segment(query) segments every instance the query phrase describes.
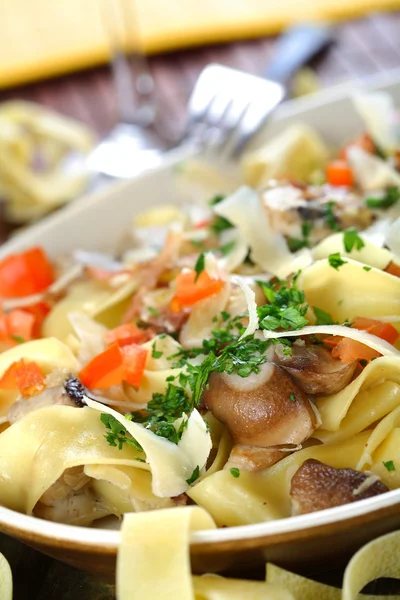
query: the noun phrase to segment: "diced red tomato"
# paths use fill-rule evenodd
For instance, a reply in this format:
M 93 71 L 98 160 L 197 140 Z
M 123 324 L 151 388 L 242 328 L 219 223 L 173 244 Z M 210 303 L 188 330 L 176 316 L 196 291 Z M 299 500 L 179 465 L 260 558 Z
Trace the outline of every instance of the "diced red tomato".
M 39 338 L 41 335 L 41 329 L 43 322 L 45 318 L 51 310 L 51 305 L 47 302 L 43 301 L 24 308 L 22 310 L 27 313 L 33 315 L 34 319 L 33 332 L 33 338 Z
M 95 357 L 81 370 L 79 377 L 83 384 L 90 389 L 97 388 L 107 388 L 114 385 L 120 385 L 124 380 L 138 388 L 142 379 L 148 350 L 135 344 L 120 346 L 117 341 L 109 346 L 106 350 Z
M 225 283 L 220 279 L 210 277 L 206 271 L 202 271 L 198 277 L 194 270 L 179 273 L 176 279 L 176 291 L 170 305 L 171 312 L 178 312 L 183 307 L 191 306 L 200 301 L 221 291 Z
M 378 320 L 362 317 L 355 317 L 352 327 L 357 329 L 366 331 L 386 341 L 391 344 L 394 344 L 400 335 L 393 325 Z
M 380 353 L 357 341 L 339 336 L 330 336 L 322 341 L 327 345 L 333 347 L 331 355 L 335 358 L 339 358 L 342 362 L 347 364 L 356 360 L 360 361 L 365 360 L 369 361 L 380 356 Z M 353 322 L 352 327 L 356 329 L 362 330 L 374 335 L 386 341 L 391 344 L 395 343 L 400 334 L 390 323 L 385 323 L 381 321 L 364 317 L 356 317 Z
M 400 277 L 400 266 L 396 265 L 395 263 L 391 261 L 387 267 L 385 268 L 385 272 L 386 272 L 397 277 Z
M 347 160 L 347 152 L 350 146 L 356 146 L 371 154 L 375 154 L 376 149 L 373 141 L 369 134 L 365 133 L 356 139 L 352 142 L 348 144 L 340 151 L 339 156 L 340 160 Z
M 201 229 L 205 228 L 209 226 L 211 222 L 208 218 L 207 220 L 204 220 L 200 221 L 194 225 L 194 229 Z
M 31 314 L 21 309 L 15 309 L 7 313 L 0 313 L 0 340 L 3 342 L 7 342 L 6 346 L 12 346 L 22 342 L 32 340 L 34 333 L 35 317 Z
M 328 164 L 326 168 L 326 178 L 328 183 L 333 186 L 341 186 L 352 187 L 354 184 L 354 180 L 353 173 L 351 169 L 348 164 L 344 161 L 337 160 Z
M 107 388 L 111 386 L 121 384 L 124 373 L 124 366 L 123 357 L 120 346 L 115 342 L 109 346 L 106 350 L 95 357 L 81 370 L 79 377 L 83 384 L 90 389 L 97 388 Z
M 332 357 L 340 359 L 345 365 L 356 361 L 365 360 L 369 361 L 380 356 L 379 352 L 357 341 L 347 338 L 343 338 L 332 350 Z
M 54 273 L 52 265 L 42 248 L 36 247 L 21 253 L 11 255 L 0 261 L 0 297 L 6 298 L 26 296 L 40 292 L 49 287 L 54 282 Z
M 129 345 L 134 343 L 139 344 L 144 342 L 151 338 L 149 334 L 146 330 L 138 328 L 134 323 L 128 323 L 117 327 L 116 328 L 106 332 L 105 336 L 105 340 L 108 345 L 117 342 L 121 346 Z
M 126 345 L 121 348 L 123 354 L 125 371 L 123 379 L 136 388 L 140 386 L 144 373 L 148 351 L 140 345 L 132 344 L 130 345 Z
M 26 362 L 22 359 L 15 362 L 9 367 L 0 380 L 0 389 L 14 389 L 18 388 L 22 395 L 26 397 L 33 395 L 40 392 L 44 389 L 44 374 L 39 366 L 34 362 Z

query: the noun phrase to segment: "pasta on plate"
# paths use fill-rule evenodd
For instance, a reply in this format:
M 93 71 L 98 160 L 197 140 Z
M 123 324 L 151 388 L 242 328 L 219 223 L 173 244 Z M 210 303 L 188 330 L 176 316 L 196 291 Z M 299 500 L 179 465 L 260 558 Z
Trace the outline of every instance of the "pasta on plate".
M 363 108 L 370 131 L 342 148 L 339 159 L 326 164 L 324 180 L 316 181 L 317 156 L 327 159 L 327 151 L 315 132 L 305 146 L 313 157 L 292 169 L 298 179 L 290 178 L 290 162 L 294 155 L 288 133 L 278 145 L 280 166 L 275 161 L 271 180 L 270 151 L 246 159 L 256 161 L 256 189 L 245 186 L 226 196 L 215 196 L 210 202 L 152 209 L 136 217 L 130 240 L 111 256 L 78 250 L 52 260 L 37 246 L 0 261 L 0 504 L 23 513 L 68 524 L 87 525 L 107 517 L 196 504 L 217 527 L 249 524 L 320 510 L 374 496 L 400 486 L 400 174 L 396 167 L 397 147 L 384 130 L 378 138 L 365 98 Z M 294 135 L 297 149 L 305 132 Z

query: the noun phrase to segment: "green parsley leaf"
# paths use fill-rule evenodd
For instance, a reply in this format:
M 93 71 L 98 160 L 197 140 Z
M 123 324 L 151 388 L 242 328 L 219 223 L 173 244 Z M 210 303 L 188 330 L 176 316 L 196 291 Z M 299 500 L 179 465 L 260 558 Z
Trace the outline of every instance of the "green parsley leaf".
M 157 359 L 162 357 L 163 356 L 163 352 L 161 351 L 157 351 L 156 348 L 156 342 L 154 341 L 152 345 L 152 352 L 151 354 L 152 358 Z
M 119 421 L 113 416 L 106 413 L 100 413 L 100 419 L 101 421 L 109 431 L 104 436 L 110 446 L 118 447 L 120 451 L 124 444 L 130 445 L 139 451 L 143 452 L 143 449 L 139 443 L 130 435 Z
M 335 324 L 335 322 L 330 314 L 317 307 L 312 306 L 313 310 L 317 320 L 316 325 L 330 325 Z
M 225 196 L 221 194 L 217 194 L 209 201 L 209 205 L 212 206 L 213 206 L 220 203 L 221 202 L 225 199 Z
M 194 469 L 192 474 L 189 479 L 185 480 L 188 485 L 191 485 L 199 478 L 200 470 L 199 466 L 195 466 L 197 467 Z
M 340 266 L 347 264 L 347 261 L 343 260 L 341 257 L 339 252 L 331 254 L 330 254 L 328 258 L 328 261 L 330 265 L 331 266 L 337 270 L 339 270 Z
M 304 221 L 301 228 L 302 230 L 302 239 L 296 238 L 288 237 L 288 241 L 289 249 L 293 252 L 305 247 L 308 247 L 310 242 L 309 237 L 312 229 L 312 225 L 309 221 Z
M 372 267 L 365 265 L 363 266 L 363 270 L 364 270 L 368 272 L 372 269 Z
M 216 234 L 219 234 L 224 231 L 228 229 L 230 229 L 234 227 L 230 221 L 224 217 L 217 215 L 212 223 L 210 227 Z
M 224 322 L 226 322 L 230 317 L 229 313 L 225 311 L 222 311 L 221 313 L 221 317 Z
M 25 339 L 21 336 L 14 334 L 13 333 L 10 337 L 15 341 L 20 344 L 25 343 Z
M 220 249 L 219 249 L 223 257 L 227 255 L 232 251 L 236 244 L 235 240 L 220 247 Z
M 151 306 L 147 306 L 147 310 L 152 316 L 156 317 L 160 316 L 160 312 L 158 310 Z
M 336 217 L 334 213 L 335 202 L 332 201 L 327 203 L 323 206 L 324 210 L 324 214 L 323 216 L 325 221 L 329 228 L 333 231 L 340 231 L 343 229 L 338 225 Z
M 196 273 L 195 282 L 196 282 L 201 273 L 204 271 L 205 265 L 205 257 L 204 253 L 201 253 L 198 258 L 195 264 L 194 269 Z
M 290 401 L 292 402 L 296 402 L 296 398 L 294 393 L 290 393 L 289 398 Z
M 354 248 L 357 250 L 361 250 L 365 245 L 364 241 L 358 234 L 356 228 L 350 228 L 344 232 L 343 241 L 346 252 L 351 252 Z
M 234 468 L 230 468 L 230 472 L 233 477 L 235 478 L 239 478 L 240 474 L 240 470 L 238 468 L 232 467 Z
M 262 288 L 269 303 L 257 308 L 257 312 L 261 329 L 270 330 L 275 330 L 280 328 L 286 330 L 293 330 L 300 329 L 309 323 L 305 317 L 308 307 L 305 301 L 305 297 L 304 292 L 300 291 L 296 286 L 297 277 L 294 277 L 290 285 L 285 281 L 277 280 L 274 282 L 268 282 L 256 281 Z
M 397 470 L 394 464 L 393 460 L 389 460 L 391 461 L 383 461 L 383 464 L 387 470 L 388 472 Z
M 366 205 L 370 208 L 375 209 L 381 209 L 390 207 L 400 200 L 400 188 L 393 186 L 387 188 L 386 193 L 381 197 L 370 197 L 365 200 Z
M 359 362 L 362 367 L 364 367 L 368 365 L 368 360 L 364 359 L 360 359 Z

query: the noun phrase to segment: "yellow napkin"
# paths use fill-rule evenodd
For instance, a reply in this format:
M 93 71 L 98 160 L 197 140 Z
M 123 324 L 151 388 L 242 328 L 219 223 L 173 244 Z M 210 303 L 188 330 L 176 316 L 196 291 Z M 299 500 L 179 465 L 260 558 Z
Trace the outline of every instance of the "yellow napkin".
M 143 48 L 149 53 L 171 50 L 193 45 L 262 36 L 277 32 L 294 21 L 316 19 L 343 19 L 361 15 L 373 10 L 395 9 L 400 7 L 400 0 L 136 0 L 143 39 Z M 106 34 L 100 12 L 100 2 L 115 2 L 119 0 L 0 0 L 0 87 L 5 87 L 98 64 L 107 60 L 109 52 Z M 120 0 L 127 4 L 134 0 Z

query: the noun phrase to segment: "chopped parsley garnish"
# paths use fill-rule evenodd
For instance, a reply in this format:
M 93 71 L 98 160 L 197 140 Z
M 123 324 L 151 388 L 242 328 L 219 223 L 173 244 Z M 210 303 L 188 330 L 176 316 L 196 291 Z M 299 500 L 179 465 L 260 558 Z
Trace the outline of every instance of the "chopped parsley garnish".
M 373 268 L 369 266 L 364 265 L 366 266 L 363 266 L 363 270 L 364 270 L 368 272 Z
M 383 461 L 383 464 L 387 470 L 388 472 L 397 470 L 394 464 L 393 460 L 388 460 L 390 461 Z
M 236 244 L 235 240 L 231 242 L 227 243 L 219 248 L 220 251 L 223 257 L 227 255 L 232 251 Z
M 290 393 L 289 398 L 290 401 L 292 402 L 296 402 L 296 398 L 294 393 Z
M 277 341 L 260 339 L 252 335 L 242 337 L 245 330 L 243 319 L 248 317 L 247 313 L 232 317 L 224 310 L 215 321 L 221 325 L 212 330 L 211 337 L 203 340 L 201 347 L 180 350 L 168 358 L 171 362 L 171 368 L 179 368 L 176 375 L 172 374 L 166 379 L 167 387 L 165 393 L 154 393 L 144 410 L 135 412 L 125 417 L 143 426 L 157 435 L 165 438 L 173 443 L 178 444 L 187 425 L 189 417 L 194 408 L 199 405 L 210 376 L 214 372 L 231 374 L 235 373 L 244 378 L 253 373 L 258 374 L 261 366 L 267 361 L 266 352 L 268 345 Z M 296 283 L 299 272 L 290 283 L 277 279 L 272 282 L 258 282 L 263 288 L 268 301 L 267 305 L 257 308 L 262 329 L 281 329 L 292 330 L 299 329 L 309 322 L 305 317 L 308 307 L 305 301 L 304 293 L 297 288 Z M 106 414 L 101 417 L 107 429 L 106 438 L 109 444 L 121 448 L 125 442 L 140 450 L 139 445 L 125 430 L 118 421 Z M 291 341 L 279 339 L 279 343 L 284 345 L 289 354 Z M 151 356 L 158 358 L 161 354 L 153 343 Z M 202 363 L 196 364 L 190 361 L 197 357 L 202 357 Z
M 332 201 L 325 204 L 324 205 L 324 214 L 323 216 L 325 221 L 329 228 L 333 231 L 341 231 L 342 229 L 337 222 L 337 219 L 335 215 L 333 210 L 336 203 Z
M 157 351 L 156 346 L 156 342 L 154 341 L 152 345 L 152 350 L 151 354 L 152 358 L 157 359 L 162 357 L 163 356 L 163 352 L 161 351 Z
M 147 306 L 147 310 L 152 316 L 156 317 L 160 316 L 160 312 L 158 310 L 151 306 Z
M 101 413 L 100 419 L 105 426 L 108 431 L 105 436 L 104 436 L 110 446 L 114 446 L 119 448 L 121 451 L 123 444 L 127 444 L 139 451 L 143 451 L 143 449 L 139 443 L 130 435 L 119 421 L 113 416 L 109 414 L 105 413 Z
M 330 325 L 335 324 L 335 322 L 330 314 L 317 307 L 312 307 L 317 320 L 315 325 Z
M 225 196 L 221 194 L 217 194 L 209 201 L 209 205 L 212 206 L 214 206 L 218 204 L 224 200 L 225 198 Z
M 214 232 L 218 234 L 227 229 L 233 228 L 232 223 L 227 219 L 221 216 L 216 215 L 210 227 Z M 221 195 L 217 195 L 209 201 L 210 206 L 214 206 L 218 204 L 224 200 L 225 196 Z
M 400 188 L 395 186 L 391 186 L 393 187 L 388 187 L 385 193 L 382 197 L 370 197 L 365 200 L 367 207 L 374 209 L 382 209 L 390 207 L 400 200 Z
M 289 249 L 293 252 L 305 247 L 308 247 L 310 242 L 309 237 L 312 229 L 312 225 L 309 221 L 304 221 L 301 228 L 302 232 L 302 238 L 295 238 L 289 237 L 288 240 Z
M 132 413 L 132 420 L 143 425 L 145 428 L 150 430 L 157 435 L 165 438 L 172 442 L 178 444 L 187 425 L 187 418 L 184 418 L 177 427 L 175 422 L 182 417 L 189 414 L 192 410 L 194 406 L 185 389 L 179 385 L 168 383 L 165 394 L 159 393 L 153 393 L 152 399 L 148 403 L 145 411 Z
M 305 293 L 297 289 L 296 282 L 299 272 L 292 280 L 291 286 L 284 281 L 276 280 L 275 283 L 258 281 L 257 283 L 261 286 L 269 303 L 257 308 L 258 318 L 259 316 L 260 329 L 271 330 L 283 329 L 286 330 L 295 330 L 300 329 L 309 323 L 305 317 L 308 307 L 305 301 Z
M 200 467 L 198 466 L 194 469 L 192 474 L 189 479 L 185 480 L 188 485 L 192 485 L 199 477 L 200 473 Z
M 364 359 L 360 359 L 359 362 L 362 367 L 366 367 L 368 364 L 368 360 Z
M 228 229 L 234 228 L 232 224 L 229 220 L 224 217 L 217 215 L 214 220 L 210 226 L 213 231 L 218 234 Z
M 345 264 L 347 264 L 347 261 L 343 260 L 339 252 L 337 252 L 329 255 L 328 260 L 329 263 L 334 269 L 339 270 L 339 268 Z
M 198 258 L 195 264 L 194 269 L 196 273 L 195 282 L 196 282 L 201 273 L 204 271 L 205 267 L 205 257 L 204 253 L 201 253 Z
M 355 228 L 350 228 L 344 232 L 343 240 L 344 242 L 344 247 L 347 252 L 351 252 L 354 248 L 357 250 L 361 250 L 365 245 L 364 241 L 358 234 Z
M 9 337 L 15 341 L 20 344 L 24 343 L 25 341 L 23 337 L 15 334 L 13 334 Z
M 234 468 L 230 468 L 230 472 L 233 477 L 235 478 L 239 478 L 240 474 L 240 470 L 238 468 L 232 467 Z

